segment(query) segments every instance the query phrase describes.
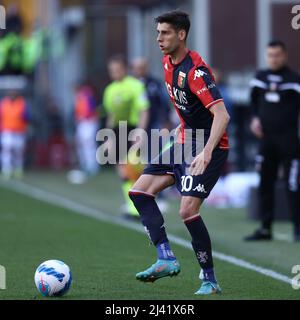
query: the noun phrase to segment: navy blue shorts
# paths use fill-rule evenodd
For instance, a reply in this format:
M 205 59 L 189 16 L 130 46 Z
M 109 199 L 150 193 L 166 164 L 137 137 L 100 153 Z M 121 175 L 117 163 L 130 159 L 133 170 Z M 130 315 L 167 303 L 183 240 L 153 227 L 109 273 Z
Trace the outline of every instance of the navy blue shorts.
M 142 174 L 149 175 L 170 175 L 174 176 L 176 187 L 182 196 L 190 196 L 204 199 L 208 197 L 211 191 L 217 182 L 221 174 L 228 157 L 228 150 L 217 148 L 213 151 L 212 158 L 203 175 L 193 176 L 189 175 L 190 160 L 188 164 L 184 158 L 183 151 L 182 154 L 182 164 L 176 164 L 174 160 L 174 155 L 176 147 L 176 143 L 169 148 L 170 149 L 164 151 L 147 166 Z M 167 152 L 171 153 L 169 164 L 165 164 L 167 161 L 162 161 L 163 155 Z

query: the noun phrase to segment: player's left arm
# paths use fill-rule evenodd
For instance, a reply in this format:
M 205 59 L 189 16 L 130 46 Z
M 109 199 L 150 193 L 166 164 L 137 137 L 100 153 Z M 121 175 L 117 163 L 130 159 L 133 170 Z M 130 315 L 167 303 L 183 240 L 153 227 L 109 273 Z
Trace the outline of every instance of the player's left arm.
M 213 115 L 213 122 L 209 138 L 207 143 L 203 150 L 194 160 L 191 165 L 190 171 L 191 175 L 198 175 L 203 174 L 211 160 L 213 151 L 216 148 L 225 132 L 227 127 L 230 120 L 230 117 L 223 102 L 219 102 L 210 108 L 210 111 Z
M 191 165 L 190 171 L 191 175 L 198 175 L 203 174 L 211 160 L 213 150 L 216 148 L 225 132 L 229 122 L 230 118 L 221 95 L 218 89 L 213 76 L 208 68 L 201 66 L 194 70 L 189 75 L 189 83 L 191 91 L 195 94 L 202 103 L 204 107 L 210 111 L 213 117 L 213 121 L 209 139 L 203 150 L 194 160 Z
M 213 115 L 213 122 L 209 139 L 204 149 L 211 153 L 212 153 L 219 143 L 226 130 L 230 120 L 230 117 L 226 108 L 224 102 L 219 102 L 212 107 L 211 106 L 210 111 Z

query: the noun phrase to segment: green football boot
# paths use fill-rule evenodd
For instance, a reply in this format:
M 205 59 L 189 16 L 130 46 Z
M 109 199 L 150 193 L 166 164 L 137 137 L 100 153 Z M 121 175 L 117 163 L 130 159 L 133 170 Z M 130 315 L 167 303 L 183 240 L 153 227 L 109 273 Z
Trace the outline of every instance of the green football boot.
M 178 261 L 176 260 L 156 260 L 158 261 L 149 268 L 144 271 L 140 272 L 136 274 L 136 279 L 141 281 L 144 282 L 153 282 L 161 278 L 171 276 L 169 277 L 177 276 L 180 272 L 180 265 Z

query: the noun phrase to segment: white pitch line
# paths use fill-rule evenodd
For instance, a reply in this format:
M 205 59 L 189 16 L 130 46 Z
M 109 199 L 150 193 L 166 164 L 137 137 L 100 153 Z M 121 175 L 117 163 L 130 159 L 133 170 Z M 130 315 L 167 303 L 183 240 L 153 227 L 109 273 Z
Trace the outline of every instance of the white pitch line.
M 291 236 L 287 234 L 283 233 L 275 232 L 274 235 L 274 239 L 281 241 L 288 242 L 293 242 L 293 240 Z
M 111 223 L 131 229 L 141 233 L 145 233 L 144 228 L 136 223 L 128 222 L 119 217 L 114 216 L 103 212 L 97 209 L 89 207 L 48 191 L 42 190 L 25 183 L 17 181 L 10 181 L 4 183 L 0 181 L 0 186 L 15 191 L 35 199 L 46 202 L 53 205 L 59 206 L 85 216 L 90 217 L 109 223 Z M 292 283 L 292 279 L 285 275 L 279 273 L 273 270 L 264 268 L 248 262 L 239 258 L 215 251 L 213 251 L 213 256 L 218 259 L 229 263 L 261 274 L 274 279 L 290 284 Z M 190 242 L 177 236 L 168 233 L 168 237 L 171 242 L 187 249 L 192 250 Z

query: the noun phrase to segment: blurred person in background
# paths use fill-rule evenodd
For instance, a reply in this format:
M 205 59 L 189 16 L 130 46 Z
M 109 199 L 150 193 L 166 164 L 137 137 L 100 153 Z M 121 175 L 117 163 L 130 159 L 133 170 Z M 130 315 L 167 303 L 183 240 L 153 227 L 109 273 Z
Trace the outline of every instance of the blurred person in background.
M 171 107 L 169 97 L 168 97 L 166 88 L 159 79 L 154 78 L 149 72 L 149 66 L 146 58 L 142 57 L 137 57 L 132 62 L 132 72 L 135 77 L 144 83 L 149 101 L 150 105 L 149 112 L 149 122 L 147 127 L 148 141 L 148 162 L 157 155 L 151 155 L 151 129 L 166 129 L 170 130 L 174 128 L 171 119 Z M 158 201 L 158 205 L 162 212 L 166 211 L 168 207 L 167 202 L 163 199 L 165 199 L 164 193 L 160 193 Z
M 64 123 L 62 115 L 59 107 L 55 101 L 53 97 L 48 97 L 48 103 L 46 111 L 47 121 L 47 125 L 48 125 L 47 129 L 48 135 L 48 139 L 51 141 L 52 137 L 59 136 L 63 135 L 64 131 Z
M 76 131 L 75 136 L 77 153 L 81 170 L 89 176 L 96 175 L 99 169 L 99 166 L 96 160 L 96 149 L 97 151 L 96 135 L 99 128 L 99 118 L 97 110 L 97 105 L 93 90 L 88 84 L 82 83 L 76 87 L 75 98 L 75 115 Z
M 47 158 L 49 162 L 50 168 L 54 170 L 61 170 L 67 167 L 69 163 L 68 158 L 68 149 L 64 134 L 64 123 L 59 106 L 51 96 L 47 98 L 48 102 L 46 109 L 47 125 Z
M 109 75 L 112 81 L 105 89 L 103 99 L 103 105 L 107 118 L 107 127 L 113 129 L 117 139 L 115 147 L 108 141 L 109 149 L 115 148 L 117 156 L 117 162 L 125 159 L 119 159 L 122 155 L 119 154 L 119 143 L 118 139 L 119 135 L 119 123 L 125 121 L 127 124 L 128 132 L 134 129 L 139 128 L 146 130 L 149 122 L 149 103 L 145 87 L 143 83 L 137 79 L 128 75 L 127 64 L 125 60 L 122 56 L 118 55 L 111 58 L 108 64 L 108 69 Z M 136 209 L 130 199 L 128 193 L 136 179 L 137 179 L 142 172 L 142 170 L 138 164 L 136 168 L 139 171 L 134 175 L 128 174 L 128 168 L 132 168 L 130 161 L 130 157 L 128 157 L 128 165 L 123 165 L 117 164 L 119 176 L 123 182 L 122 186 L 125 203 L 126 208 L 122 210 L 126 218 L 133 219 L 139 219 L 139 215 Z M 130 146 L 128 143 L 128 151 Z
M 149 101 L 150 105 L 149 112 L 149 122 L 147 128 L 147 133 L 151 133 L 151 129 L 160 129 L 164 128 L 171 129 L 172 127 L 170 116 L 171 111 L 170 104 L 165 85 L 162 84 L 161 81 L 155 78 L 149 74 L 149 68 L 147 60 L 142 57 L 140 57 L 133 60 L 132 65 L 132 72 L 135 77 L 144 83 Z
M 7 7 L 6 15 L 6 28 L 4 32 L 6 34 L 10 33 L 21 34 L 23 30 L 24 26 L 23 20 L 20 13 L 20 8 L 18 4 L 17 2 L 13 3 Z
M 35 67 L 42 55 L 42 50 L 45 34 L 44 36 L 43 30 L 35 30 L 28 36 L 23 35 L 24 24 L 17 2 L 8 7 L 7 14 L 6 29 L 0 35 L 0 75 L 32 75 Z
M 21 93 L 11 90 L 9 94 L 0 101 L 0 117 L 1 139 L 1 163 L 2 177 L 5 179 L 9 179 L 13 177 L 20 179 L 23 177 L 24 167 L 24 154 L 26 142 L 26 136 L 28 125 L 30 118 L 29 109 L 26 102 L 25 97 L 21 95 Z
M 22 33 L 24 25 L 22 18 L 20 14 L 18 5 L 15 3 L 7 7 L 7 16 L 6 29 L 3 34 L 0 40 L 0 73 L 5 74 L 12 74 L 17 75 L 22 74 L 23 52 L 23 40 Z
M 288 67 L 287 62 L 287 50 L 284 43 L 280 41 L 271 41 L 266 50 L 266 58 L 268 69 L 258 71 L 255 78 L 251 83 L 252 88 L 251 97 L 251 102 L 253 114 L 253 118 L 251 124 L 251 130 L 255 136 L 259 139 L 259 155 L 257 159 L 260 170 L 259 203 L 259 213 L 261 217 L 261 227 L 252 234 L 244 239 L 248 241 L 272 240 L 272 226 L 274 218 L 274 189 L 278 174 L 279 165 L 283 165 L 285 182 L 294 229 L 294 241 L 300 241 L 300 202 L 299 175 L 300 155 L 299 126 L 298 122 L 299 118 L 300 100 L 300 76 Z

